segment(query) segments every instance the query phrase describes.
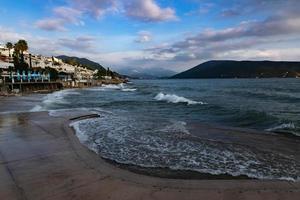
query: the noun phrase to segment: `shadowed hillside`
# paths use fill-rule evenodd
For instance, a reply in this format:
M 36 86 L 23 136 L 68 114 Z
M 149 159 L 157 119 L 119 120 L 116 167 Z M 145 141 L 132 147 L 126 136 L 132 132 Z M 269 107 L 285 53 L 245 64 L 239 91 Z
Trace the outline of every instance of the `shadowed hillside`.
M 188 70 L 170 77 L 173 78 L 181 79 L 204 78 L 257 78 L 257 77 L 261 78 L 284 77 L 295 77 L 300 76 L 300 62 L 293 62 L 277 61 L 279 62 L 271 61 L 231 61 L 208 61 Z

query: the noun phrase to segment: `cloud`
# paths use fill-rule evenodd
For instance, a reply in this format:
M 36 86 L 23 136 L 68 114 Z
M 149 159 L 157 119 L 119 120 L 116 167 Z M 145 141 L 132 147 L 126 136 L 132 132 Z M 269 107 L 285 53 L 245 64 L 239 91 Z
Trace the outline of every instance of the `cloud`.
M 37 21 L 35 25 L 39 28 L 48 31 L 67 31 L 66 25 L 70 24 L 77 25 L 84 25 L 84 21 L 80 19 L 85 15 L 89 15 L 97 19 L 99 19 L 106 14 L 111 13 L 121 13 L 125 14 L 129 18 L 145 22 L 155 22 L 170 21 L 177 20 L 177 17 L 175 13 L 175 10 L 169 7 L 163 8 L 158 5 L 154 0 L 130 0 L 126 1 L 116 0 L 69 0 L 67 5 L 54 8 L 52 12 L 53 16 L 43 19 Z
M 80 36 L 74 39 L 66 38 L 61 38 L 58 40 L 58 44 L 63 47 L 66 48 L 73 50 L 80 51 L 84 51 L 93 53 L 94 51 L 95 53 L 95 46 L 94 44 L 96 40 L 94 37 L 88 36 Z
M 82 11 L 72 8 L 68 7 L 60 6 L 62 7 L 58 7 L 53 10 L 54 15 L 58 18 L 62 20 L 66 23 L 72 23 L 78 25 L 82 25 L 83 23 L 80 19 L 83 13 Z
M 65 25 L 65 21 L 61 19 L 53 19 L 50 18 L 46 19 L 38 20 L 35 25 L 39 28 L 47 31 L 66 31 Z
M 161 66 L 172 66 L 184 69 L 187 66 L 191 67 L 194 63 L 197 64 L 212 59 L 251 59 L 256 60 L 260 59 L 281 60 L 295 60 L 300 54 L 300 48 L 296 48 L 300 43 L 300 14 L 287 9 L 285 12 L 280 12 L 268 17 L 264 20 L 258 21 L 250 21 L 242 22 L 235 26 L 218 30 L 212 29 L 205 29 L 197 34 L 190 36 L 186 36 L 183 40 L 175 41 L 166 45 L 160 46 L 155 46 L 144 50 L 147 56 L 131 62 L 136 63 L 144 63 Z M 291 54 L 288 54 L 290 48 Z
M 211 48 L 215 46 L 219 46 L 221 51 L 225 47 L 224 44 L 233 47 L 238 48 L 238 44 L 239 45 L 244 48 L 245 42 L 250 42 L 244 38 L 256 38 L 252 40 L 252 44 L 259 44 L 259 41 L 263 38 L 268 38 L 276 36 L 284 36 L 292 34 L 300 34 L 300 16 L 296 17 L 292 17 L 284 18 L 281 16 L 274 16 L 263 21 L 243 22 L 236 27 L 221 29 L 223 30 L 214 30 L 208 29 L 202 32 L 195 36 L 189 37 L 182 41 L 176 42 L 166 48 L 158 49 L 155 50 L 156 54 L 158 52 L 164 53 L 169 52 L 177 52 L 198 50 L 200 48 Z
M 231 17 L 240 16 L 241 14 L 238 10 L 232 9 L 226 9 L 222 11 L 220 15 L 222 17 Z
M 24 34 L 17 33 L 13 30 L 6 27 L 4 27 L 0 26 L 0 42 L 6 43 L 7 42 L 12 42 L 12 43 L 16 42 L 21 39 L 25 39 L 27 36 L 28 35 Z
M 215 6 L 215 4 L 213 3 L 201 3 L 199 7 L 200 8 L 198 8 L 195 10 L 193 10 L 185 14 L 186 15 L 188 16 L 193 15 L 203 15 L 207 14 L 211 12 Z
M 135 42 L 140 43 L 146 43 L 152 41 L 153 36 L 152 35 L 150 32 L 146 31 L 140 31 L 138 34 L 137 39 L 136 37 Z
M 40 20 L 37 21 L 35 25 L 39 28 L 48 31 L 64 31 L 68 30 L 64 27 L 68 24 L 80 25 L 84 25 L 84 23 L 81 19 L 83 12 L 79 10 L 73 8 L 62 6 L 61 7 L 57 7 L 53 9 L 53 17 Z
M 119 9 L 120 5 L 118 0 L 72 0 L 70 4 L 71 4 L 71 6 L 81 11 L 89 14 L 98 19 L 104 15 L 109 12 L 117 12 Z
M 177 17 L 175 13 L 175 10 L 169 7 L 163 8 L 162 8 L 153 0 L 142 0 L 144 1 L 138 0 L 129 0 L 129 1 L 125 3 L 125 12 L 128 17 L 141 21 L 148 22 L 153 22 L 170 21 L 177 20 Z

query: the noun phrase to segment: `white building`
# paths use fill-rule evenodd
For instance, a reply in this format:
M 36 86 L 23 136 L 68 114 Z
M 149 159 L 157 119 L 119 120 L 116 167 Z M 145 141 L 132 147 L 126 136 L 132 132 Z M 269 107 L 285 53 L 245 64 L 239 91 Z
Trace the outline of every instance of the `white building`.
M 12 56 L 14 52 L 14 48 L 10 49 L 9 51 L 8 47 L 7 49 L 5 44 L 1 44 L 0 42 L 0 55 L 9 57 L 10 54 Z
M 33 68 L 40 68 L 44 69 L 47 67 L 54 68 L 60 73 L 66 74 L 71 77 L 74 77 L 76 81 L 82 82 L 93 79 L 93 75 L 95 74 L 95 71 L 79 66 L 74 66 L 66 63 L 62 61 L 62 60 L 55 57 L 47 57 L 40 55 L 31 54 L 30 55 L 28 51 L 24 52 L 24 59 L 27 64 Z M 9 51 L 4 44 L 0 44 L 0 68 L 6 69 L 10 66 L 14 67 L 13 66 L 12 61 L 13 63 L 12 57 L 9 57 Z M 15 49 L 11 49 L 10 51 L 10 55 L 12 55 Z

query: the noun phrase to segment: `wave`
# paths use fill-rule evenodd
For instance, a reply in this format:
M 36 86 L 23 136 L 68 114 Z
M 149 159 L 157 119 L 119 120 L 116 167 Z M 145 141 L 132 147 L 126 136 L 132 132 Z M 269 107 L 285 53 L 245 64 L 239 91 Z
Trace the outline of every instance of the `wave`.
M 122 84 L 114 85 L 116 84 L 110 84 L 101 86 L 102 88 L 111 89 L 120 89 L 124 88 L 124 84 L 120 83 Z
M 135 88 L 125 88 L 123 89 L 122 90 L 122 91 L 127 92 L 132 92 L 138 90 Z
M 294 123 L 286 123 L 279 125 L 265 130 L 272 132 L 273 131 L 274 131 L 286 129 L 295 129 L 295 127 Z
M 102 157 L 120 163 L 152 168 L 167 168 L 175 170 L 189 170 L 218 175 L 225 174 L 229 174 L 234 176 L 245 175 L 252 178 L 265 179 L 272 179 L 294 181 L 299 181 L 299 175 L 297 172 L 297 162 L 292 157 L 282 154 L 275 154 L 244 146 L 224 143 L 220 144 L 213 141 L 203 140 L 194 140 L 194 137 L 188 131 L 185 122 L 177 121 L 170 122 L 161 120 L 153 121 L 136 117 L 123 116 L 117 113 L 107 114 L 102 113 L 101 118 L 86 119 L 74 122 L 70 126 L 74 128 L 75 132 L 81 143 Z
M 296 129 L 297 131 L 297 128 L 294 123 L 284 123 L 267 129 L 265 130 L 269 132 L 288 133 L 296 136 L 300 136 L 300 133 L 295 132 Z
M 117 85 L 115 84 L 111 84 L 103 85 L 99 87 L 90 88 L 86 88 L 85 90 L 92 91 L 100 91 L 115 90 L 120 90 L 126 92 L 132 92 L 138 90 L 135 88 L 127 88 L 125 84 L 122 83 Z
M 203 104 L 201 105 L 206 104 L 206 103 L 199 101 L 195 101 L 188 99 L 184 97 L 178 96 L 174 94 L 165 94 L 161 92 L 157 94 L 154 98 L 155 100 L 160 101 L 165 101 L 171 103 L 187 103 L 188 105 Z
M 70 103 L 65 100 L 65 98 L 66 96 L 71 95 L 82 95 L 78 92 L 77 92 L 73 89 L 66 89 L 68 90 L 63 90 L 52 93 L 45 96 L 43 102 L 41 103 L 46 104 L 50 104 L 54 103 L 63 104 L 68 104 Z
M 167 133 L 176 133 L 178 137 L 187 136 L 185 135 L 190 135 L 190 133 L 186 126 L 187 124 L 186 122 L 182 121 L 172 121 L 172 124 L 170 125 L 165 126 L 164 128 L 160 129 L 160 131 Z
M 33 107 L 29 112 L 37 112 L 44 111 L 43 107 L 39 105 L 37 105 Z

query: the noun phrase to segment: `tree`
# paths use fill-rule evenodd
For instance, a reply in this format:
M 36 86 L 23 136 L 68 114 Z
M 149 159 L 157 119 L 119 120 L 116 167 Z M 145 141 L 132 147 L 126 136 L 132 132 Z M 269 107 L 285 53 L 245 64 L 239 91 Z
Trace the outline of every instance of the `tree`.
M 13 56 L 14 60 L 14 63 L 16 70 L 22 70 L 20 71 L 27 70 L 28 70 L 28 65 L 29 64 L 25 63 L 24 56 L 24 51 L 27 51 L 28 49 L 28 45 L 26 41 L 24 40 L 19 40 L 14 46 L 14 52 Z
M 9 52 L 9 57 L 11 57 L 11 53 L 10 52 L 13 47 L 13 44 L 11 42 L 7 42 L 6 44 L 6 48 L 8 48 Z
M 28 46 L 27 42 L 24 40 L 19 40 L 16 45 L 18 46 L 18 48 L 21 52 L 21 54 L 24 54 L 24 51 L 27 51 L 29 49 Z

